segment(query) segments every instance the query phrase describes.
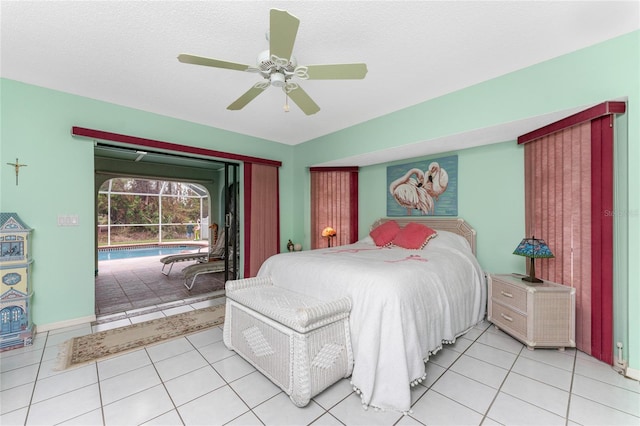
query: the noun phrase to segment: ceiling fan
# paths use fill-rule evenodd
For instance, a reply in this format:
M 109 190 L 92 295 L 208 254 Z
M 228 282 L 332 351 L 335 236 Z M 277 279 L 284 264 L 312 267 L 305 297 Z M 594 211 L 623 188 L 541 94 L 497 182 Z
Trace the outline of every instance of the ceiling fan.
M 257 83 L 226 108 L 230 110 L 240 110 L 270 86 L 281 87 L 288 97 L 308 116 L 316 113 L 321 109 L 297 83 L 291 80 L 295 77 L 303 80 L 344 79 L 363 79 L 368 71 L 365 63 L 342 64 L 333 64 L 298 66 L 296 59 L 292 53 L 300 21 L 294 16 L 283 10 L 271 9 L 270 14 L 270 32 L 268 33 L 269 49 L 259 54 L 256 67 L 243 64 L 181 53 L 178 57 L 179 62 L 212 67 L 259 73 L 264 79 Z M 288 111 L 288 104 L 285 102 L 285 111 Z

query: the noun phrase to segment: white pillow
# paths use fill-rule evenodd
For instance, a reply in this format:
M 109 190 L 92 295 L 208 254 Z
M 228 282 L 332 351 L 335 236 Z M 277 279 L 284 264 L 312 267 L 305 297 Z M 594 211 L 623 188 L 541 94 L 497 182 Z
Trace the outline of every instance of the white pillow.
M 449 248 L 456 249 L 462 251 L 471 251 L 471 247 L 468 241 L 463 237 L 455 233 L 447 231 L 437 230 L 438 236 L 432 239 L 429 243 L 425 248 L 429 247 L 438 248 Z

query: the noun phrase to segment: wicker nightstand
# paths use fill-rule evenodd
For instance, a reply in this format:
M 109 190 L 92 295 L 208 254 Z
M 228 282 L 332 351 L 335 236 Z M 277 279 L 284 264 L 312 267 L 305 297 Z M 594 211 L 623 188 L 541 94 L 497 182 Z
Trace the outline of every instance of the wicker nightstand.
M 488 306 L 488 320 L 500 329 L 526 344 L 528 349 L 532 350 L 537 347 L 556 347 L 562 350 L 566 347 L 575 347 L 575 289 L 570 287 L 547 281 L 537 284 L 531 284 L 523 282 L 520 275 L 502 274 L 490 274 L 488 278 L 489 299 Z

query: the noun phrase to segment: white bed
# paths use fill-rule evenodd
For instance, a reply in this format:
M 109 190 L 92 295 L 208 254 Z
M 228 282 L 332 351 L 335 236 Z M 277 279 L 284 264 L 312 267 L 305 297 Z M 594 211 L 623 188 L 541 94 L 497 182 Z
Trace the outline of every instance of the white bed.
M 270 276 L 275 285 L 326 300 L 347 296 L 353 301 L 350 319 L 351 338 L 354 355 L 354 367 L 351 382 L 361 395 L 363 405 L 406 412 L 411 408 L 410 387 L 425 378 L 425 362 L 446 343 L 451 343 L 484 318 L 486 305 L 486 287 L 484 275 L 475 257 L 475 232 L 463 219 L 405 218 L 391 218 L 378 220 L 371 229 L 387 220 L 394 220 L 402 227 L 411 222 L 422 223 L 438 231 L 438 236 L 430 240 L 423 250 L 410 250 L 398 248 L 377 247 L 369 236 L 354 244 L 308 251 L 278 254 L 266 260 L 257 276 Z

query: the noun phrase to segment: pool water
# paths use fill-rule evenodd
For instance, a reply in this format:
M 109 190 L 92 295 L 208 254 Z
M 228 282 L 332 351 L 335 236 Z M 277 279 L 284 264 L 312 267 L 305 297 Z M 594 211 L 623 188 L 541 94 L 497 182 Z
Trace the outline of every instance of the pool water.
M 198 245 L 181 245 L 179 246 L 145 247 L 141 248 L 134 248 L 102 249 L 98 250 L 98 261 L 110 260 L 125 259 L 140 257 L 144 257 L 177 254 L 188 252 L 194 252 L 203 247 Z

